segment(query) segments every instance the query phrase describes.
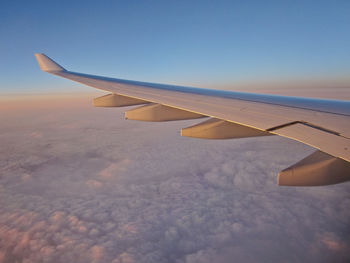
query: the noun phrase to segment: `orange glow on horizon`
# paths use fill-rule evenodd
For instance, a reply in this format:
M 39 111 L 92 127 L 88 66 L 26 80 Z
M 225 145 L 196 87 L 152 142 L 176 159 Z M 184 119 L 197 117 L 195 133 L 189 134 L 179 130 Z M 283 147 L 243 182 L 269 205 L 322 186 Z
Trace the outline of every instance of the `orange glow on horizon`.
M 69 93 L 35 94 L 4 95 L 0 97 L 0 111 L 5 111 L 12 110 L 10 111 L 33 110 L 43 109 L 66 108 L 79 108 L 88 107 L 92 106 L 92 99 L 106 93 L 99 92 L 95 93 Z

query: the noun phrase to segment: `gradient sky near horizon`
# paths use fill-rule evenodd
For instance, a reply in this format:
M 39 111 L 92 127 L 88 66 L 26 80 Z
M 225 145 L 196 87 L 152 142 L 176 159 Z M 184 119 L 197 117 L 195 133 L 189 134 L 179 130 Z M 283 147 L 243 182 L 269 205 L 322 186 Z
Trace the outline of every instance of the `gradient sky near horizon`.
M 74 71 L 138 80 L 199 86 L 210 84 L 228 85 L 249 80 L 290 79 L 311 77 L 334 78 L 348 76 L 350 71 L 350 1 L 153 1 L 134 1 L 129 1 L 36 1 L 2 1 L 0 11 L 0 69 L 1 75 L 0 94 L 80 91 L 88 91 L 88 89 L 76 89 L 79 85 L 40 72 L 33 55 L 36 51 L 47 54 L 65 67 Z

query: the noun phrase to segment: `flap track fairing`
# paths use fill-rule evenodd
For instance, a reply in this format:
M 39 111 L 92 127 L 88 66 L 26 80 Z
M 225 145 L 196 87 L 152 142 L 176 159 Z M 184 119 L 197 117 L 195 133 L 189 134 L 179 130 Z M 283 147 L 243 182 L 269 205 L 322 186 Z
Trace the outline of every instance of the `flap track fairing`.
M 350 163 L 339 158 L 334 157 L 325 153 L 321 151 L 316 151 L 302 160 L 280 172 L 278 175 L 278 184 L 284 186 L 319 186 L 335 184 L 343 182 L 350 180 Z
M 93 99 L 93 106 L 98 107 L 120 107 L 137 105 L 149 103 L 146 101 L 130 97 L 124 96 L 117 94 L 107 94 L 109 95 L 104 95 L 104 96 Z
M 136 108 L 125 112 L 125 119 L 144 121 L 157 122 L 181 120 L 195 119 L 205 117 L 204 115 L 199 114 L 179 109 L 170 107 L 164 105 L 152 103 L 147 105 Z
M 210 119 L 203 122 L 187 128 L 183 128 L 181 131 L 182 136 L 198 138 L 209 139 L 225 139 L 240 138 L 251 137 L 273 135 L 268 132 L 249 127 L 219 119 L 214 118 L 210 118 Z

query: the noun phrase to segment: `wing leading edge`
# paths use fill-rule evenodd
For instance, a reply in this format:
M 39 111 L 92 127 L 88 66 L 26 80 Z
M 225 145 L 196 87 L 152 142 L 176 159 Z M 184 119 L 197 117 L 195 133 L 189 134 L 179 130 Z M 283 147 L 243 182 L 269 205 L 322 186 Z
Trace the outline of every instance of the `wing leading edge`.
M 35 54 L 41 70 L 52 74 L 78 82 L 88 86 L 110 92 L 110 94 L 94 99 L 94 105 L 100 107 L 117 107 L 139 105 L 139 107 L 126 112 L 126 118 L 145 121 L 165 121 L 202 118 L 209 116 L 209 120 L 181 130 L 182 136 L 211 139 L 224 139 L 271 135 L 275 134 L 302 142 L 317 149 L 319 153 L 306 158 L 281 172 L 278 177 L 278 184 L 283 185 L 306 186 L 334 184 L 350 180 L 350 101 L 327 100 L 280 96 L 215 90 L 150 83 L 97 76 L 68 71 L 52 60 L 44 54 Z

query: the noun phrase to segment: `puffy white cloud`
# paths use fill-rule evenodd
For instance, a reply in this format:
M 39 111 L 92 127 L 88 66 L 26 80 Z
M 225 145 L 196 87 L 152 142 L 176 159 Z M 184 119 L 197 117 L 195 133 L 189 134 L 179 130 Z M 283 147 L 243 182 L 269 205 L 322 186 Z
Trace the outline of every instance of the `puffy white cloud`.
M 191 125 L 193 121 L 162 123 L 151 123 L 123 121 L 121 109 L 67 108 L 61 111 L 49 108 L 43 112 L 25 112 L 15 115 L 1 116 L 0 183 L 0 262 L 175 262 L 179 263 L 198 262 L 325 262 L 350 260 L 349 226 L 350 214 L 349 184 L 312 188 L 299 188 L 277 187 L 275 175 L 279 171 L 313 151 L 309 147 L 278 137 L 255 138 L 223 141 L 209 141 L 179 137 L 179 128 Z

